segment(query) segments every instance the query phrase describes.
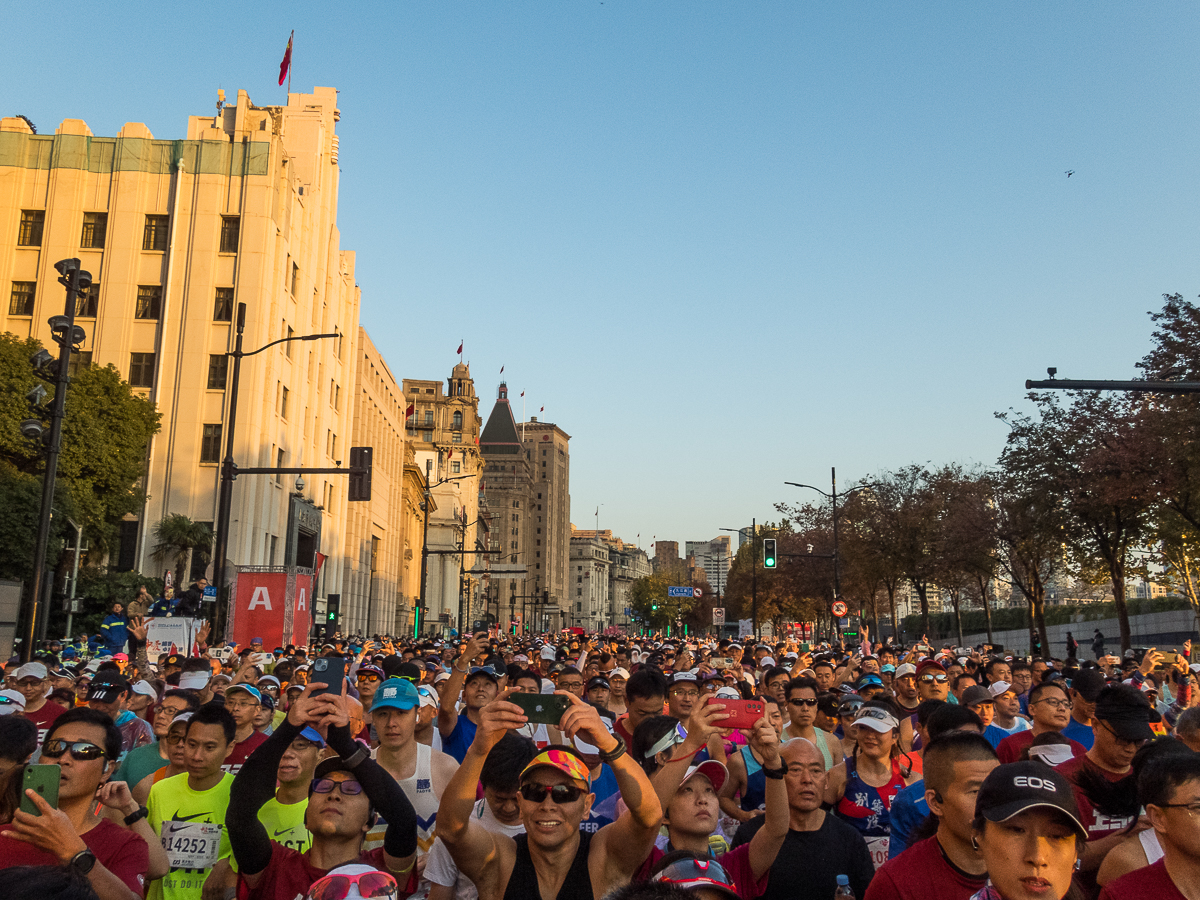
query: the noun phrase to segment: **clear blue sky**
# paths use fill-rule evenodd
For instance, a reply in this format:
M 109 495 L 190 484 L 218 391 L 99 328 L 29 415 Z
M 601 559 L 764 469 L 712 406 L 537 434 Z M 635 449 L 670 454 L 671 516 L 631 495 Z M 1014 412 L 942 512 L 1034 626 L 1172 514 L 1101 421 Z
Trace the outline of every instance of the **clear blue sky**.
M 625 539 L 708 539 L 721 528 L 775 517 L 772 502 L 800 497 L 784 480 L 825 483 L 834 464 L 843 482 L 911 462 L 993 462 L 1006 434 L 991 413 L 1023 402 L 1023 381 L 1057 365 L 1061 377 L 1129 377 L 1148 344 L 1149 318 L 1164 292 L 1200 293 L 1197 66 L 1200 9 L 1193 4 L 740 3 L 547 2 L 533 3 L 222 3 L 154 8 L 132 3 L 15 5 L 4 14 L 10 51 L 0 59 L 0 110 L 26 114 L 46 133 L 67 116 L 86 119 L 95 133 L 113 135 L 125 120 L 145 121 L 158 138 L 183 137 L 187 115 L 211 112 L 217 88 L 246 89 L 260 106 L 283 102 L 275 78 L 289 30 L 296 29 L 293 90 L 325 85 L 341 89 L 342 246 L 357 251 L 364 323 L 398 377 L 447 377 L 462 338 L 487 418 L 502 364 L 511 389 L 572 435 L 573 521 L 612 528 Z

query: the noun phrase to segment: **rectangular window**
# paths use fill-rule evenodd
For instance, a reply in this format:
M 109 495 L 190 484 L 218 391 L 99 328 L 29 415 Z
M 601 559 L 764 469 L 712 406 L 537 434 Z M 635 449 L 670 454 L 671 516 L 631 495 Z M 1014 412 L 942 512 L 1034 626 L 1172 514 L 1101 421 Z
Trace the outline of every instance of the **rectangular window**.
M 331 403 L 335 410 L 340 409 L 340 386 L 336 382 L 331 380 Z
M 290 394 L 289 390 L 286 386 L 282 386 L 280 394 L 280 416 L 285 419 L 287 419 L 289 395 Z
M 290 339 L 294 336 L 294 331 L 290 326 L 286 326 L 286 331 L 285 336 L 289 341 L 284 344 L 285 352 L 288 358 L 292 358 L 292 343 Z
M 457 461 L 453 461 L 451 464 L 451 470 L 452 474 L 456 474 L 460 473 L 461 469 L 460 463 Z
M 290 289 L 290 293 L 295 297 L 298 285 L 298 277 L 299 270 L 297 264 L 293 262 L 291 270 Z
M 283 468 L 285 456 L 283 449 L 278 449 L 276 455 L 276 468 Z M 277 484 L 282 484 L 282 473 L 276 473 L 275 480 Z
M 155 353 L 131 353 L 131 359 L 129 381 L 130 386 L 147 388 L 153 386 L 153 382 L 155 367 Z
M 215 294 L 214 313 L 213 317 L 214 321 L 232 321 L 233 309 L 233 296 L 234 292 L 232 287 L 220 287 L 215 289 Z
M 270 536 L 269 548 L 269 565 L 274 567 L 275 563 L 277 550 L 277 542 L 278 540 L 276 536 Z
M 423 431 L 423 442 L 432 442 L 433 436 L 431 431 Z
M 16 316 L 32 316 L 34 311 L 34 303 L 36 282 L 12 282 L 12 288 L 10 299 L 9 315 Z
M 157 215 L 146 215 L 143 239 L 143 250 L 152 251 L 162 251 L 167 250 L 169 220 L 169 216 Z
M 228 358 L 225 354 L 211 354 L 208 372 L 208 390 L 224 390 L 227 384 Z
M 76 297 L 76 316 L 84 318 L 97 318 L 98 298 L 100 291 L 100 282 L 93 282 L 88 291 Z
M 160 319 L 162 290 L 161 286 L 153 285 L 139 285 L 137 289 L 137 298 L 135 308 L 135 319 L 154 320 Z
M 433 411 L 426 409 L 424 419 L 424 424 L 431 427 L 434 423 L 434 416 Z
M 71 378 L 75 377 L 80 370 L 90 367 L 93 355 L 92 351 L 73 351 L 68 368 L 68 373 Z
M 216 463 L 220 462 L 222 424 L 203 424 L 200 458 L 200 463 Z
M 83 223 L 80 245 L 84 249 L 104 249 L 105 243 L 107 220 L 107 213 L 99 212 L 85 213 Z
M 236 253 L 238 248 L 240 225 L 240 217 L 232 216 L 222 216 L 219 253 Z
M 459 432 L 454 432 L 452 438 L 452 443 L 457 444 L 462 442 L 462 434 Z
M 44 210 L 22 210 L 19 229 L 18 246 L 41 246 L 43 235 L 45 213 Z

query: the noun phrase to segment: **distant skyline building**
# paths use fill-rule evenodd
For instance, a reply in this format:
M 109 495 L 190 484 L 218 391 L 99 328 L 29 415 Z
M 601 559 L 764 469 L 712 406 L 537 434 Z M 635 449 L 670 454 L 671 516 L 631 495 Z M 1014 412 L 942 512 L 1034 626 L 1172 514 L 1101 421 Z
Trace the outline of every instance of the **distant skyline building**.
M 571 595 L 568 590 L 568 569 L 570 561 L 571 516 L 569 435 L 555 424 L 538 421 L 537 417 L 531 417 L 529 421 L 522 424 L 520 432 L 532 476 L 530 520 L 532 544 L 532 576 L 536 584 L 534 593 L 549 591 L 550 615 L 560 622 L 567 613 Z
M 648 557 L 644 550 L 613 535 L 611 530 L 584 530 L 572 528 L 572 574 L 576 595 L 573 599 L 577 605 L 576 614 L 584 613 L 585 593 L 580 578 L 587 575 L 586 557 L 593 544 L 603 544 L 607 551 L 607 608 L 594 614 L 600 623 L 599 630 L 612 626 L 624 629 L 632 627 L 632 616 L 626 611 L 632 609 L 632 586 L 639 578 L 648 577 L 653 571 Z
M 694 560 L 695 565 L 703 570 L 712 589 L 723 593 L 729 569 L 732 563 L 731 540 L 730 535 L 722 535 L 707 541 L 687 541 L 685 545 L 687 558 Z

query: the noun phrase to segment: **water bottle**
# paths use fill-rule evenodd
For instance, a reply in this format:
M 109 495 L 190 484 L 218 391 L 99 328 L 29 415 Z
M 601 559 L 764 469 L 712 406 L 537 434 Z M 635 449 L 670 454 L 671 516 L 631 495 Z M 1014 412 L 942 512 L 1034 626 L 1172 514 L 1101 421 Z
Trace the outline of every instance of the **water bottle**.
M 838 875 L 836 879 L 837 885 L 834 896 L 834 900 L 855 900 L 855 894 L 849 883 L 848 875 Z

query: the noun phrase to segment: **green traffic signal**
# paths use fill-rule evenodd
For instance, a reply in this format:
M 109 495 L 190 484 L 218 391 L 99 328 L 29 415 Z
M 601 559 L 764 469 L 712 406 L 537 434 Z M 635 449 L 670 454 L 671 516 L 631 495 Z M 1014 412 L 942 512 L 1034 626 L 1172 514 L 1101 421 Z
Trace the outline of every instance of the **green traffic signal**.
M 337 616 L 337 612 L 332 610 L 328 612 L 328 622 L 336 622 Z
M 777 543 L 776 539 L 764 539 L 763 543 L 764 563 L 764 568 L 776 568 L 777 562 L 777 556 L 776 547 Z

